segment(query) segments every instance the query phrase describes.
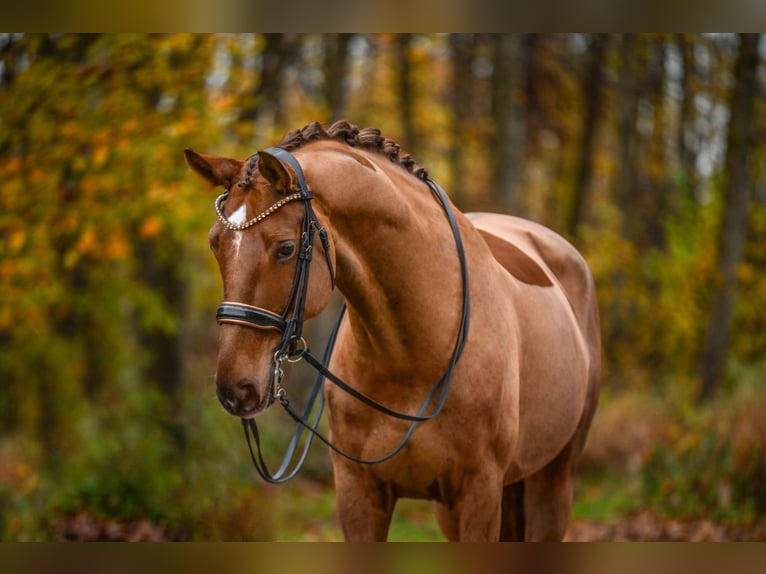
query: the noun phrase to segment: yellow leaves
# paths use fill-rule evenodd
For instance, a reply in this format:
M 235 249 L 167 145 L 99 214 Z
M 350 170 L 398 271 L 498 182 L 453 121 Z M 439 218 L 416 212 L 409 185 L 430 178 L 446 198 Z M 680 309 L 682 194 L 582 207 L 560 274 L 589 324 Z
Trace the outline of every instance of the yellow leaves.
M 45 185 L 49 183 L 49 173 L 45 170 L 41 168 L 36 168 L 29 170 L 27 175 L 29 183 L 36 186 L 39 185 Z
M 123 261 L 129 259 L 132 255 L 132 246 L 121 229 L 114 228 L 105 232 L 100 232 L 92 226 L 88 226 L 81 234 L 72 248 L 64 255 L 63 262 L 64 269 L 72 269 L 86 257 L 96 261 Z
M 85 155 L 81 154 L 77 154 L 72 158 L 71 165 L 74 172 L 84 172 L 88 169 L 89 165 L 88 159 Z
M 0 261 L 0 282 L 6 285 L 10 282 L 14 275 L 17 267 L 16 263 L 12 260 L 8 259 L 3 259 L 5 260 Z
M 143 239 L 149 239 L 159 234 L 163 230 L 164 224 L 162 220 L 158 216 L 152 215 L 143 221 L 139 229 L 139 236 Z
M 93 151 L 92 156 L 93 166 L 96 168 L 104 167 L 103 166 L 106 162 L 108 158 L 110 149 L 106 145 L 102 145 L 96 147 Z
M 198 131 L 200 126 L 200 118 L 196 110 L 190 109 L 184 112 L 178 124 L 178 135 L 181 136 L 191 135 Z
M 100 184 L 99 179 L 96 175 L 92 174 L 86 174 L 83 178 L 80 185 L 80 189 L 84 197 L 90 197 L 96 194 L 100 188 Z
M 4 169 L 6 173 L 13 175 L 18 173 L 20 171 L 22 163 L 20 156 L 14 156 L 9 158 L 5 159 Z
M 120 231 L 114 230 L 107 236 L 104 248 L 104 255 L 106 259 L 114 261 L 119 260 L 127 260 L 131 255 L 131 246 L 124 236 Z
M 150 183 L 146 192 L 145 197 L 152 203 L 161 203 L 163 199 L 167 194 L 166 186 L 161 183 L 154 182 Z
M 239 99 L 237 95 L 223 92 L 217 92 L 211 96 L 209 104 L 213 112 L 220 113 L 227 112 L 235 108 Z
M 60 134 L 62 138 L 71 141 L 79 139 L 87 134 L 83 123 L 75 119 L 71 119 L 66 121 L 61 125 Z
M 95 232 L 92 228 L 88 228 L 81 235 L 74 249 L 80 255 L 88 254 L 94 250 L 97 241 Z
M 123 135 L 130 136 L 134 135 L 138 130 L 140 126 L 138 120 L 135 118 L 127 118 L 123 123 L 121 132 L 122 131 Z
M 753 283 L 757 280 L 758 276 L 758 271 L 753 264 L 745 263 L 741 263 L 736 270 L 736 274 L 738 281 L 744 284 L 749 284 Z
M 25 243 L 26 239 L 26 232 L 24 228 L 18 228 L 11 231 L 8 241 L 8 247 L 11 254 L 17 253 L 21 250 Z

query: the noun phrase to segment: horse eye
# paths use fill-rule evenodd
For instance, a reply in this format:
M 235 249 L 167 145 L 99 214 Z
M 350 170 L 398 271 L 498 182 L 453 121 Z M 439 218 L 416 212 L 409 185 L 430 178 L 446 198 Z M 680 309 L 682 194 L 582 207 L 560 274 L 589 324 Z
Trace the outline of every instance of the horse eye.
M 296 245 L 295 241 L 289 240 L 280 243 L 277 248 L 276 253 L 277 260 L 284 261 L 292 257 L 295 253 L 296 249 Z

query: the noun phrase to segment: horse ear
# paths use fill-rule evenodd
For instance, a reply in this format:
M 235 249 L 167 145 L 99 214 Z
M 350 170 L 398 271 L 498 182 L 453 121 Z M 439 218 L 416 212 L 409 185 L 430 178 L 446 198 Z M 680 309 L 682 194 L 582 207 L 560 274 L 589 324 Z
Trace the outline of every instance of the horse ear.
M 258 151 L 258 171 L 274 188 L 279 193 L 286 194 L 299 188 L 296 174 L 290 166 L 280 161 L 279 159 L 265 151 Z
M 227 189 L 237 180 L 241 171 L 243 165 L 242 161 L 233 159 L 214 156 L 195 152 L 189 149 L 185 149 L 184 152 L 185 159 L 189 167 L 199 176 L 214 186 L 222 186 Z

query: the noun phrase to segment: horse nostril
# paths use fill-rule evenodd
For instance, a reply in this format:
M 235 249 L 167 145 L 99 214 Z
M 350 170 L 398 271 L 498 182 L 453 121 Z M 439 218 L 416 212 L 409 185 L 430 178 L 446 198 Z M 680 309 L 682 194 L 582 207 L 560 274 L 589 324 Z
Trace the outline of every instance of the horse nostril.
M 257 393 L 255 384 L 248 380 L 241 380 L 235 388 L 239 401 L 244 405 L 257 402 Z
M 217 385 L 217 395 L 220 402 L 225 409 L 230 413 L 234 415 L 240 415 L 247 414 L 253 411 L 259 403 L 257 390 L 254 382 L 248 379 L 242 379 L 235 384 L 223 385 Z

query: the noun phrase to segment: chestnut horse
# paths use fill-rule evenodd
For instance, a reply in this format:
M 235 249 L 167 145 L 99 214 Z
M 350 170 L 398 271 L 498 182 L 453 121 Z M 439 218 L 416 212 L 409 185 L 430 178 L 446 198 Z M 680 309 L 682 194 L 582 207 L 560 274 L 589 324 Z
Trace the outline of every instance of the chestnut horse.
M 362 459 L 378 459 L 402 443 L 397 454 L 378 464 L 361 464 L 332 451 L 337 511 L 346 540 L 385 540 L 396 501 L 401 497 L 432 499 L 437 521 L 449 541 L 560 540 L 565 535 L 573 497 L 574 471 L 598 402 L 601 357 L 598 308 L 593 278 L 582 256 L 559 235 L 540 225 L 514 217 L 488 213 L 464 214 L 434 199 L 436 187 L 419 165 L 376 129 L 337 122 L 326 129 L 315 122 L 290 134 L 275 148 L 260 152 L 243 161 L 185 151 L 187 163 L 201 178 L 228 191 L 216 202 L 219 218 L 208 236 L 223 278 L 225 303 L 219 308 L 220 340 L 216 378 L 218 398 L 229 413 L 247 421 L 272 404 L 282 394 L 279 362 L 304 344 L 300 336 L 286 337 L 285 330 L 323 311 L 336 285 L 347 304 L 328 369 L 360 393 L 394 411 L 422 415 L 438 381 L 449 375 L 449 390 L 434 416 L 403 441 L 413 423 L 369 406 L 336 385 L 325 385 L 331 443 L 338 449 Z M 296 291 L 302 291 L 306 301 L 296 303 Z

